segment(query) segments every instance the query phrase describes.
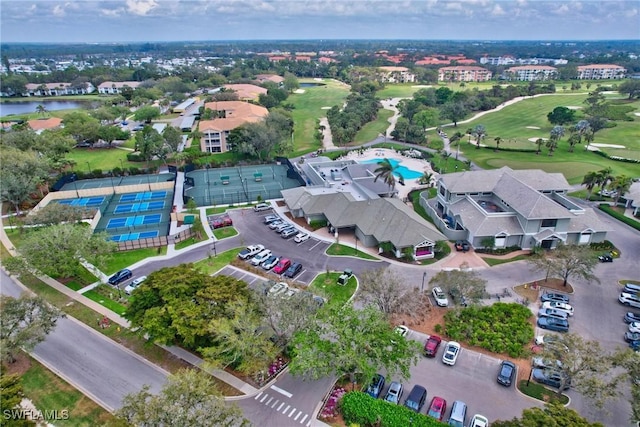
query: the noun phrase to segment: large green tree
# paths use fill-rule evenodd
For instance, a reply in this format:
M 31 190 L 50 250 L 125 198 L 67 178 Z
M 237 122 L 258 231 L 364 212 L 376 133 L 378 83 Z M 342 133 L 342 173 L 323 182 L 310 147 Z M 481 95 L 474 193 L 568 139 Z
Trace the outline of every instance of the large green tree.
M 447 102 L 440 107 L 440 117 L 451 120 L 454 124 L 454 127 L 457 127 L 458 122 L 464 118 L 467 113 L 467 109 L 463 102 Z
M 142 130 L 137 132 L 135 136 L 135 144 L 137 151 L 139 151 L 142 158 L 148 163 L 156 156 L 161 152 L 165 143 L 161 135 L 154 129 L 150 126 L 145 126 Z
M 486 280 L 482 279 L 478 273 L 468 268 L 468 265 L 462 264 L 459 269 L 451 270 L 442 270 L 430 279 L 429 284 L 433 287 L 438 286 L 442 288 L 444 292 L 463 297 L 467 303 L 475 303 L 479 301 L 485 296 Z
M 60 314 L 59 310 L 39 297 L 22 297 L 17 299 L 0 294 L 0 350 L 1 360 L 12 363 L 15 359 L 15 353 L 20 349 L 30 351 L 39 343 L 55 328 L 56 322 Z
M 553 108 L 555 109 L 552 112 L 548 113 L 547 118 L 550 123 L 554 125 L 563 125 L 571 123 L 575 120 L 575 111 L 563 106 Z
M 157 118 L 160 116 L 160 112 L 159 108 L 151 106 L 143 106 L 136 110 L 134 114 L 134 120 L 143 122 L 147 123 L 151 123 L 152 120 Z
M 0 418 L 0 426 L 13 427 L 20 427 L 37 426 L 33 420 L 19 419 L 22 417 L 11 417 L 11 410 L 18 408 L 21 402 L 25 397 L 23 389 L 21 377 L 17 374 L 7 374 L 5 366 L 0 363 L 0 414 L 3 414 Z
M 116 247 L 116 243 L 109 240 L 106 233 L 95 233 L 85 224 L 79 225 L 68 223 L 63 223 L 31 230 L 26 234 L 19 250 L 21 256 L 14 258 L 16 262 L 7 267 L 13 271 L 22 272 L 29 268 L 56 277 L 71 277 L 77 273 L 81 260 L 85 260 L 100 269 L 105 268 L 107 260 L 111 257 Z
M 234 405 L 230 405 L 225 402 L 213 379 L 209 374 L 196 370 L 182 370 L 169 377 L 167 382 L 159 393 L 151 393 L 149 386 L 145 386 L 140 392 L 127 395 L 123 400 L 123 406 L 116 412 L 116 416 L 125 420 L 132 425 L 142 427 L 173 426 L 177 427 L 181 426 L 200 427 L 219 426 L 250 427 L 250 422 L 243 418 L 241 410 Z
M 537 271 L 546 271 L 547 277 L 554 276 L 563 279 L 563 285 L 566 286 L 569 278 L 574 277 L 581 278 L 589 282 L 600 282 L 597 276 L 593 275 L 593 271 L 598 262 L 597 258 L 588 245 L 569 245 L 559 244 L 556 249 L 538 257 L 532 257 L 528 261 Z
M 631 100 L 640 97 L 640 80 L 636 79 L 630 79 L 626 80 L 618 86 L 618 92 L 622 94 L 628 94 L 628 99 Z
M 419 359 L 420 345 L 415 341 L 402 338 L 396 334 L 390 326 L 387 317 L 375 307 L 366 307 L 361 310 L 356 310 L 350 304 L 342 307 L 333 307 L 319 311 L 312 324 L 305 330 L 296 334 L 292 341 L 293 358 L 289 366 L 290 371 L 293 375 L 316 379 L 329 375 L 348 375 L 353 383 L 356 378 L 359 373 L 366 382 L 381 368 L 391 377 L 409 379 L 411 364 L 415 365 Z
M 99 137 L 100 121 L 83 112 L 72 112 L 64 116 L 63 122 L 64 126 L 64 132 L 73 137 L 76 142 L 88 141 L 91 144 L 95 143 Z
M 491 427 L 558 427 L 562 426 L 571 427 L 605 427 L 600 423 L 592 423 L 587 420 L 578 414 L 575 410 L 565 407 L 558 403 L 553 404 L 549 403 L 543 408 L 536 407 L 524 410 L 521 418 L 513 418 L 512 420 L 504 421 L 499 420 L 492 422 Z
M 366 270 L 360 277 L 357 295 L 357 300 L 361 302 L 365 305 L 372 305 L 382 312 L 388 315 L 392 315 L 405 314 L 414 317 L 418 317 L 427 310 L 428 301 L 426 297 L 420 293 L 419 288 L 408 289 L 404 286 L 403 281 L 393 272 L 388 269 Z
M 169 344 L 178 342 L 190 349 L 206 348 L 214 344 L 214 338 L 210 332 L 210 325 L 214 318 L 229 317 L 226 307 L 232 301 L 248 299 L 249 293 L 245 282 L 224 275 L 210 276 L 198 270 L 191 264 L 182 264 L 178 266 L 162 268 L 150 274 L 147 279 L 134 293 L 133 299 L 125 316 L 131 322 L 132 326 L 141 328 L 141 333 L 147 335 L 151 341 Z
M 19 212 L 21 204 L 31 200 L 32 194 L 36 192 L 40 184 L 43 183 L 48 176 L 48 169 L 47 160 L 39 155 L 33 150 L 22 151 L 9 145 L 0 149 L 0 199 L 11 204 L 16 212 Z

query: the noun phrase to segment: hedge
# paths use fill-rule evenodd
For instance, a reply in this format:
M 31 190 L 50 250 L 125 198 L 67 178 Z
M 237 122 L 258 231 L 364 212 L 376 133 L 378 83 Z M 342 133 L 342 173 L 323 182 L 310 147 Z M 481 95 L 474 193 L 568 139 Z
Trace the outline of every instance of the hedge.
M 639 222 L 616 211 L 606 204 L 600 204 L 599 209 L 605 212 L 611 216 L 640 231 L 640 222 Z
M 460 311 L 450 311 L 445 316 L 445 334 L 453 340 L 467 343 L 472 346 L 478 346 L 494 353 L 505 353 L 512 357 L 521 357 L 526 354 L 527 346 L 534 337 L 534 331 L 529 319 L 532 315 L 531 309 L 520 304 L 499 302 L 489 306 L 472 306 Z
M 447 426 L 445 424 L 425 415 L 417 413 L 401 405 L 392 404 L 381 399 L 375 399 L 365 393 L 359 392 L 348 392 L 341 400 L 340 406 L 344 420 L 347 425 L 357 425 L 361 427 L 367 427 L 371 426 L 382 427 L 404 427 L 408 426 L 425 427 L 436 427 Z

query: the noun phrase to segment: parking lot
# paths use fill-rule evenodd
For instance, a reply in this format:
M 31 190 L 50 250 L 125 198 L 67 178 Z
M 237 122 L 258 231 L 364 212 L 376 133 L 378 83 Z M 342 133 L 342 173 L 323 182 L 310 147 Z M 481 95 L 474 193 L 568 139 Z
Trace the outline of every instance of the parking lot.
M 302 285 L 309 285 L 318 274 L 328 271 L 341 271 L 345 268 L 351 268 L 357 272 L 372 268 L 372 262 L 357 258 L 345 257 L 328 257 L 325 252 L 332 242 L 323 241 L 311 236 L 308 240 L 298 243 L 294 241 L 295 234 L 287 239 L 281 237 L 278 233 L 267 226 L 264 222 L 264 218 L 268 215 L 274 215 L 273 210 L 256 212 L 247 209 L 238 211 L 230 211 L 234 226 L 244 235 L 244 246 L 259 244 L 264 245 L 266 249 L 270 249 L 274 255 L 287 258 L 294 262 L 302 263 L 302 271 L 292 279 Z M 268 273 L 276 280 L 280 280 L 278 275 Z M 307 231 L 297 226 L 299 232 Z M 295 226 L 290 220 L 283 219 Z M 380 263 L 375 263 L 378 269 Z

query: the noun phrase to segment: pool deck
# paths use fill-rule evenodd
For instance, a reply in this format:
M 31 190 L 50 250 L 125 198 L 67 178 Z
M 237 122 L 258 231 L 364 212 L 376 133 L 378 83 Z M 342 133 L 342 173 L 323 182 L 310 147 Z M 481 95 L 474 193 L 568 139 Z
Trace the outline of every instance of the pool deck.
M 368 148 L 363 151 L 363 154 L 355 150 L 344 156 L 341 159 L 355 160 L 357 162 L 361 162 L 381 158 L 393 159 L 399 161 L 400 165 L 415 171 L 433 173 L 432 183 L 435 183 L 439 175 L 433 171 L 428 161 L 423 159 L 417 159 L 404 156 L 392 149 Z M 396 188 L 398 191 L 398 198 L 404 200 L 413 189 L 424 187 L 418 184 L 419 177 L 415 179 L 405 179 L 405 186 L 401 185 L 396 181 Z

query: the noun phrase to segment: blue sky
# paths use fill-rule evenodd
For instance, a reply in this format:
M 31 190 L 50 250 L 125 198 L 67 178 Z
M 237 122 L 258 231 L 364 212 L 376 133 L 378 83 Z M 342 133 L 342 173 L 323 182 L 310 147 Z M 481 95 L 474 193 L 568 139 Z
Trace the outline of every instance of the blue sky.
M 313 0 L 125 0 L 103 1 L 73 0 L 26 0 L 10 1 L 0 0 L 0 41 L 5 42 L 95 42 L 278 39 L 422 39 L 445 40 L 597 40 L 640 39 L 640 0 L 570 1 L 520 0 L 465 0 L 461 1 L 439 0 Z

